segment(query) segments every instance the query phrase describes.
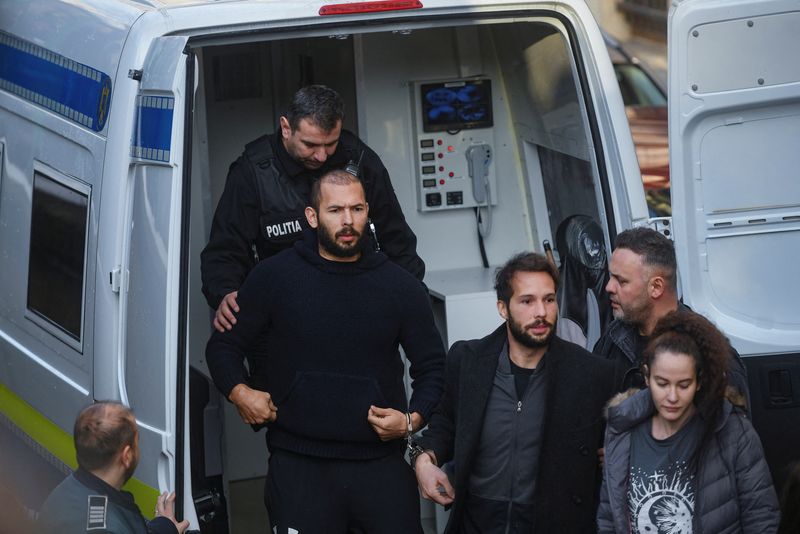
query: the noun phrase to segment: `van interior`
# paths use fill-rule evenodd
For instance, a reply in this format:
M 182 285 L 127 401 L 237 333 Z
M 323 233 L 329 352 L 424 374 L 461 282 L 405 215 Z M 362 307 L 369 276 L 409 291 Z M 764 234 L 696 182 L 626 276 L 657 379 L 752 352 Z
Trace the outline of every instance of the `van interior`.
M 345 125 L 381 155 L 408 223 L 418 238 L 418 252 L 427 265 L 426 281 L 444 344 L 448 346 L 458 339 L 482 337 L 500 324 L 493 289 L 493 269 L 518 251 L 542 250 L 545 239 L 555 246 L 558 227 L 573 215 L 586 216 L 602 228 L 603 249 L 614 230 L 600 145 L 587 106 L 591 106 L 571 30 L 560 18 L 528 16 L 504 19 L 495 18 L 396 23 L 389 27 L 363 25 L 331 34 L 324 28 L 190 40 L 197 62 L 192 145 L 189 331 L 191 452 L 193 491 L 204 532 L 223 532 L 228 521 L 233 532 L 266 531 L 262 495 L 267 462 L 263 431 L 253 432 L 214 388 L 205 365 L 204 348 L 211 331 L 211 312 L 201 292 L 199 256 L 208 239 L 212 216 L 225 183 L 228 166 L 242 153 L 245 143 L 276 129 L 295 90 L 309 84 L 324 84 L 336 89 L 345 100 Z M 423 513 L 429 523 L 437 522 L 430 507 Z

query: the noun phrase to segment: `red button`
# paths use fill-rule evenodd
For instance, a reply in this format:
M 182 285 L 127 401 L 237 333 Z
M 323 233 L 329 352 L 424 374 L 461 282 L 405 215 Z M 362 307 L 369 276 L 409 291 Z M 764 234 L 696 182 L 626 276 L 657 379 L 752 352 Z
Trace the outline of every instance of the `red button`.
M 447 147 L 448 152 L 453 152 L 455 150 L 454 145 L 453 147 L 452 145 Z
M 443 153 L 439 153 L 438 156 L 440 159 L 443 158 L 444 154 Z
M 450 172 L 449 175 L 449 177 L 452 177 L 450 178 L 454 177 L 454 172 Z
M 443 143 L 444 142 L 440 139 L 436 141 L 438 142 L 437 143 L 438 145 L 442 145 Z
M 442 166 L 440 166 L 439 169 L 440 172 L 442 172 L 446 169 Z
M 445 180 L 444 179 L 440 179 L 439 183 L 441 184 L 439 185 L 443 185 L 445 184 Z

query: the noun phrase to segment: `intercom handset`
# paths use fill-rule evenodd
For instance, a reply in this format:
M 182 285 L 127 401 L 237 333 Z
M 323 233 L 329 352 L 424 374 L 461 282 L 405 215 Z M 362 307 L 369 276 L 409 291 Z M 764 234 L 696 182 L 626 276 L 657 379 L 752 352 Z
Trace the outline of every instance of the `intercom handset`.
M 472 181 L 473 196 L 478 204 L 485 204 L 490 201 L 489 170 L 492 157 L 492 151 L 490 145 L 486 144 L 471 145 L 466 151 L 466 156 L 468 164 L 468 173 Z
M 414 106 L 412 114 L 415 133 L 413 141 L 416 172 L 414 177 L 418 196 L 418 209 L 423 212 L 481 208 L 484 212 L 483 221 L 490 219 L 489 206 L 497 203 L 497 191 L 493 150 L 495 146 L 491 79 L 483 76 L 465 78 L 412 82 L 411 89 Z

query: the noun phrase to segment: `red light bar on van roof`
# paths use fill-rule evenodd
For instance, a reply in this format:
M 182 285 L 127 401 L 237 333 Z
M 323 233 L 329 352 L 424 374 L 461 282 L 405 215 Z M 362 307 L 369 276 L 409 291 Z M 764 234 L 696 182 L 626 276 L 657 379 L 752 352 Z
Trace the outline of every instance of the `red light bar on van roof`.
M 375 1 L 333 4 L 324 6 L 320 8 L 319 15 L 338 15 L 379 12 L 418 9 L 423 7 L 421 1 L 417 0 L 382 0 Z

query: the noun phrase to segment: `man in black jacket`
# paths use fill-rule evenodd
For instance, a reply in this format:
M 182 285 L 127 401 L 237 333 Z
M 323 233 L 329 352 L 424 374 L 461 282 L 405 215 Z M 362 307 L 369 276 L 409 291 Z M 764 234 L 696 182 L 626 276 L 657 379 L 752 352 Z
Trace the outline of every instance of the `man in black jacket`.
M 215 385 L 235 405 L 246 424 L 268 423 L 267 442 L 270 455 L 265 497 L 270 519 L 277 532 L 351 532 L 421 534 L 418 497 L 413 476 L 404 459 L 404 437 L 423 426 L 441 398 L 445 349 L 434 324 L 427 292 L 415 278 L 364 243 L 368 209 L 360 181 L 345 171 L 331 171 L 312 185 L 311 206 L 305 210 L 309 225 L 317 231 L 306 231 L 306 239 L 257 265 L 239 291 L 240 311 L 237 324 L 230 331 L 214 332 L 207 346 L 206 357 Z M 243 364 L 252 345 L 263 337 L 268 358 L 249 378 Z M 413 393 L 407 403 L 403 379 L 404 367 L 397 345 L 402 345 L 410 363 Z
M 286 116 L 280 117 L 280 131 L 259 138 L 248 144 L 243 154 L 231 165 L 224 190 L 214 215 L 209 242 L 201 254 L 201 269 L 204 296 L 215 311 L 214 326 L 218 330 L 230 329 L 236 320 L 238 290 L 247 275 L 257 262 L 291 246 L 308 226 L 304 215 L 312 182 L 330 170 L 343 168 L 352 162 L 351 170 L 359 175 L 366 191 L 366 200 L 370 203 L 371 226 L 374 230 L 373 240 L 388 257 L 420 280 L 424 277 L 424 264 L 416 252 L 416 238 L 406 222 L 396 197 L 387 171 L 376 153 L 353 134 L 341 129 L 344 115 L 342 99 L 334 90 L 319 84 L 302 88 L 295 94 Z
M 602 445 L 603 431 L 602 409 L 612 392 L 612 366 L 583 349 L 554 335 L 558 313 L 556 297 L 558 272 L 542 255 L 526 253 L 514 257 L 495 275 L 499 313 L 506 322 L 484 339 L 456 342 L 448 354 L 444 395 L 421 439 L 411 453 L 421 494 L 442 505 L 453 505 L 446 533 L 486 534 L 505 533 L 594 533 L 600 474 L 596 450 Z
M 110 401 L 102 401 L 91 405 L 81 411 L 75 423 L 73 434 L 79 468 L 54 489 L 43 505 L 38 518 L 38 531 L 76 534 L 82 532 L 92 532 L 120 534 L 176 534 L 185 532 L 189 525 L 188 521 L 177 522 L 174 515 L 174 493 L 163 493 L 157 499 L 155 517 L 152 521 L 145 521 L 131 494 L 120 489 L 133 474 L 139 459 L 138 432 L 135 418 L 130 409 L 121 404 Z
M 685 306 L 679 302 L 677 288 L 677 264 L 673 242 L 660 233 L 650 228 L 634 228 L 622 232 L 616 237 L 609 267 L 610 279 L 605 289 L 609 294 L 614 318 L 593 349 L 595 354 L 613 361 L 615 365 L 615 392 L 623 392 L 631 388 L 645 388 L 645 382 L 641 370 L 641 357 L 656 323 L 668 313 Z M 738 353 L 732 348 L 729 373 L 729 383 L 738 389 L 750 407 L 746 371 Z

